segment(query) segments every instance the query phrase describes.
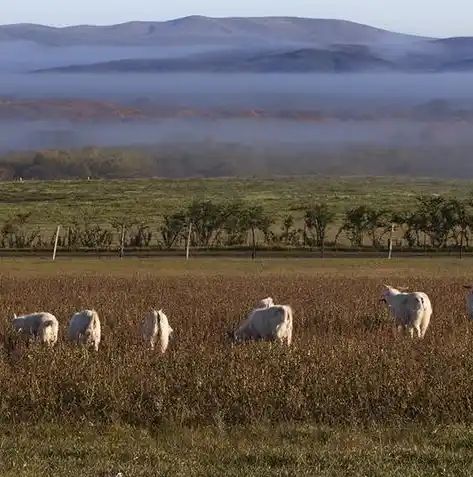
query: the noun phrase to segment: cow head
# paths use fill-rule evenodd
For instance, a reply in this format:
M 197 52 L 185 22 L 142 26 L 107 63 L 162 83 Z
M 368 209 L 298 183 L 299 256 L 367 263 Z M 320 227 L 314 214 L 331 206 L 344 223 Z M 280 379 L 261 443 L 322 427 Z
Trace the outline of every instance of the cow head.
M 382 294 L 382 296 L 379 301 L 385 303 L 389 303 L 391 297 L 398 295 L 404 291 L 408 290 L 408 287 L 401 287 L 395 288 L 389 285 L 385 284 L 384 285 L 385 289 Z
M 384 303 L 389 306 L 391 301 L 392 297 L 399 294 L 400 293 L 399 289 L 398 289 L 386 284 L 382 284 L 385 288 L 379 300 L 380 303 Z
M 267 297 L 259 301 L 256 307 L 257 309 L 260 308 L 267 308 L 273 306 L 274 306 L 274 302 L 272 298 L 273 297 Z
M 384 303 L 387 304 L 388 302 L 388 300 L 387 300 L 391 295 L 391 291 L 396 289 L 394 289 L 389 285 L 383 284 L 384 288 L 385 288 L 383 291 L 379 300 L 380 303 Z

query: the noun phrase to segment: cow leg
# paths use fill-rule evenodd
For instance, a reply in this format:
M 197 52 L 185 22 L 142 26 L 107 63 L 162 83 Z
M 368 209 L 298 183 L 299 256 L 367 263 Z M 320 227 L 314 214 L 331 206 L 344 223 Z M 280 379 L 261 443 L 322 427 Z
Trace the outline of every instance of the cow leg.
M 287 335 L 287 345 L 290 346 L 292 342 L 292 327 L 288 330 Z

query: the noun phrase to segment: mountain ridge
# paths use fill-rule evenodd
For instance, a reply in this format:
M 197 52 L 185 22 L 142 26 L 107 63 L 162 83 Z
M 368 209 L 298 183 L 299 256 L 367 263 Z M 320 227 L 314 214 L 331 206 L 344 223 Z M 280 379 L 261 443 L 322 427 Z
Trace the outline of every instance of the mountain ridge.
M 429 53 L 414 55 L 408 54 L 397 59 L 389 59 L 365 46 L 357 45 L 337 45 L 330 48 L 314 48 L 300 47 L 289 49 L 254 52 L 227 52 L 208 54 L 197 54 L 179 58 L 134 58 L 34 69 L 29 72 L 33 74 L 54 73 L 67 73 L 71 74 L 90 73 L 202 73 L 352 73 L 375 72 L 432 73 L 459 72 L 473 72 L 473 51 L 452 55 L 448 48 L 443 52 L 435 54 Z
M 286 73 L 315 72 L 333 73 L 358 72 L 421 72 L 428 73 L 473 71 L 473 37 L 456 37 L 438 38 L 399 33 L 347 20 L 297 17 L 229 17 L 219 18 L 194 15 L 165 21 L 133 21 L 111 25 L 78 25 L 57 27 L 34 24 L 13 24 L 0 26 L 0 71 L 12 70 L 26 72 L 103 72 L 118 73 L 217 72 Z
M 173 73 L 192 72 L 233 73 L 242 72 L 261 73 L 294 72 L 304 73 L 315 72 L 349 72 L 358 71 L 391 71 L 397 68 L 394 64 L 373 54 L 367 49 L 351 45 L 334 49 L 299 48 L 282 51 L 272 51 L 244 54 L 240 52 L 235 54 L 194 55 L 183 58 L 155 59 L 127 59 L 87 64 L 81 64 L 34 70 L 31 73 L 136 73 Z
M 325 18 L 287 17 L 270 16 L 266 17 L 228 17 L 220 18 L 194 15 L 165 21 L 133 21 L 110 25 L 78 25 L 59 27 L 28 23 L 0 25 L 0 41 L 26 40 L 51 45 L 61 46 L 77 44 L 116 45 L 158 45 L 165 40 L 173 40 L 174 44 L 180 44 L 180 37 L 185 36 L 181 39 L 184 43 L 190 38 L 204 42 L 215 40 L 228 40 L 241 38 L 309 42 L 332 43 L 336 42 L 357 43 L 387 42 L 392 43 L 431 39 L 435 38 L 394 32 L 353 21 Z

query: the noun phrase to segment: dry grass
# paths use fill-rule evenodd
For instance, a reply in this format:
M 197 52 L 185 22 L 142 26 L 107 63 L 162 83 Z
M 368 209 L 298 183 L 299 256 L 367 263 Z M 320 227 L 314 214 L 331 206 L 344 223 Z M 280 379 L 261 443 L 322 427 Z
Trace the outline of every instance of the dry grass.
M 468 427 L 473 421 L 473 379 L 472 330 L 464 312 L 465 292 L 460 286 L 467 281 L 472 262 L 424 259 L 391 261 L 346 259 L 342 260 L 195 261 L 155 260 L 62 260 L 54 263 L 44 260 L 1 260 L 0 305 L 4 318 L 0 324 L 0 458 L 4 464 L 2 476 L 74 475 L 113 476 L 120 470 L 125 475 L 225 475 L 229 476 L 310 475 L 403 475 L 471 475 L 472 432 Z M 291 350 L 264 342 L 231 348 L 225 341 L 225 330 L 244 315 L 259 298 L 269 295 L 293 306 L 295 313 L 295 344 Z M 387 312 L 377 301 L 383 281 L 424 290 L 432 296 L 434 314 L 424 342 L 393 338 Z M 55 351 L 15 344 L 5 316 L 44 309 L 56 314 L 61 324 L 61 340 Z M 104 340 L 97 355 L 63 342 L 67 321 L 74 311 L 94 305 L 103 320 Z M 176 332 L 166 356 L 148 352 L 139 345 L 138 325 L 149 306 L 163 306 Z
M 104 340 L 98 356 L 62 342 L 53 352 L 35 347 L 27 349 L 20 345 L 14 349 L 7 320 L 1 322 L 0 383 L 1 421 L 5 423 L 43 420 L 61 422 L 80 419 L 97 422 L 134 424 L 154 428 L 160 425 L 216 425 L 222 427 L 240 424 L 305 421 L 325 425 L 362 425 L 400 423 L 444 424 L 473 422 L 471 390 L 473 383 L 472 331 L 464 310 L 464 278 L 435 276 L 429 268 L 434 261 L 424 261 L 424 273 L 413 269 L 401 284 L 426 291 L 432 297 L 434 309 L 433 321 L 424 342 L 418 343 L 393 338 L 387 313 L 377 302 L 382 282 L 396 280 L 396 266 L 373 268 L 352 261 L 345 272 L 338 264 L 339 274 L 331 277 L 318 261 L 298 273 L 291 262 L 285 274 L 281 262 L 261 272 L 261 265 L 234 263 L 234 269 L 227 275 L 218 270 L 212 274 L 208 263 L 178 264 L 168 260 L 169 273 L 156 262 L 153 269 L 128 275 L 66 273 L 65 267 L 74 272 L 74 262 L 58 262 L 59 274 L 40 274 L 33 279 L 16 273 L 1 277 L 2 294 L 0 302 L 4 315 L 44 310 L 54 313 L 60 321 L 62 339 L 69 317 L 78 309 L 95 306 L 103 320 Z M 262 343 L 232 348 L 225 342 L 225 331 L 236 321 L 242 319 L 256 301 L 267 294 L 273 296 L 278 303 L 291 303 L 295 312 L 295 342 L 293 349 Z M 164 307 L 176 332 L 167 356 L 149 353 L 140 346 L 138 328 L 144 313 L 151 306 Z M 114 266 L 131 271 L 134 261 Z M 26 270 L 27 261 L 15 263 Z M 192 269 L 202 265 L 200 273 Z

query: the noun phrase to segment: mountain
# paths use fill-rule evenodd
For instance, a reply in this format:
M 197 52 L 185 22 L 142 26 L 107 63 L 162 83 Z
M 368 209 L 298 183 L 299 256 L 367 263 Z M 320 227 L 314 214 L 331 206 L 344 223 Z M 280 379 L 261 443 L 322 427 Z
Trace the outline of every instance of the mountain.
M 349 44 L 329 49 L 301 48 L 284 51 L 269 51 L 256 54 L 238 52 L 233 54 L 196 55 L 185 58 L 161 59 L 130 59 L 88 64 L 64 66 L 37 70 L 36 72 L 87 73 L 121 73 L 194 72 L 217 72 L 221 73 L 244 72 L 263 73 L 286 72 L 297 72 L 301 73 L 316 72 L 326 72 L 335 73 L 361 71 L 387 71 L 397 69 L 394 64 L 375 55 L 366 47 Z
M 0 26 L 0 41 L 27 41 L 50 46 L 105 45 L 112 46 L 167 46 L 206 44 L 228 44 L 251 45 L 292 43 L 316 45 L 341 44 L 403 44 L 427 38 L 396 33 L 349 21 L 329 19 L 316 19 L 293 17 L 242 17 L 214 18 L 202 16 L 190 16 L 162 22 L 136 21 L 116 25 L 102 26 L 79 25 L 59 28 L 34 24 L 16 24 Z
M 449 51 L 450 52 L 471 52 L 473 48 L 473 37 L 451 37 L 447 38 L 430 40 L 426 43 L 435 47 L 439 47 Z
M 469 58 L 463 60 L 445 63 L 438 68 L 438 72 L 473 72 L 473 58 Z
M 473 72 L 473 48 L 456 49 L 452 44 L 426 45 L 425 49 L 407 53 L 394 58 L 380 53 L 374 48 L 364 45 L 335 45 L 328 47 L 302 47 L 262 49 L 239 49 L 204 53 L 172 58 L 152 58 L 148 57 L 65 65 L 49 68 L 37 68 L 30 71 L 34 73 L 179 73 L 187 72 L 212 73 L 348 73 L 375 72 L 439 73 L 450 72 Z
M 417 43 L 407 50 L 396 60 L 401 64 L 403 69 L 407 70 L 427 72 L 436 72 L 473 71 L 470 65 L 473 57 L 473 37 L 452 37 L 448 38 L 429 40 Z
M 84 72 L 271 72 L 325 72 L 329 73 L 386 71 L 428 73 L 473 71 L 473 37 L 429 38 L 392 32 L 357 23 L 342 20 L 289 17 L 214 18 L 201 16 L 191 16 L 163 22 L 134 22 L 105 26 L 80 25 L 60 28 L 31 24 L 0 25 L 0 72 L 48 71 L 73 73 Z

